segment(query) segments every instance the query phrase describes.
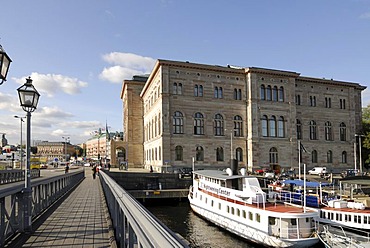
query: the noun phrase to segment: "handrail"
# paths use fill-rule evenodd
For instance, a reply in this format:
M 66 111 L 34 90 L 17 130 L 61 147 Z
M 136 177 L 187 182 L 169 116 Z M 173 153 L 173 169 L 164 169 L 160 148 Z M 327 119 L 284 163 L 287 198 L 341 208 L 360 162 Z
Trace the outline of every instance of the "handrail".
M 125 247 L 176 247 L 189 247 L 185 241 L 181 240 L 178 236 L 162 223 L 133 197 L 105 173 L 101 170 L 99 173 L 99 177 L 101 181 L 109 210 L 112 220 L 115 232 L 115 236 L 118 246 Z
M 6 242 L 19 232 L 23 232 L 24 210 L 25 197 L 24 194 L 24 183 L 20 182 L 18 182 L 0 186 L 0 247 L 3 247 Z M 33 220 L 54 203 L 58 199 L 84 179 L 85 175 L 83 169 L 77 171 L 64 174 L 57 176 L 46 178 L 39 178 L 31 180 L 32 196 L 32 209 L 31 214 Z
M 25 171 L 24 170 L 14 169 L 12 170 L 0 170 L 0 185 L 16 182 L 20 181 L 24 181 L 25 175 Z M 36 169 L 34 170 L 30 170 L 31 178 L 35 178 L 40 177 L 40 170 Z

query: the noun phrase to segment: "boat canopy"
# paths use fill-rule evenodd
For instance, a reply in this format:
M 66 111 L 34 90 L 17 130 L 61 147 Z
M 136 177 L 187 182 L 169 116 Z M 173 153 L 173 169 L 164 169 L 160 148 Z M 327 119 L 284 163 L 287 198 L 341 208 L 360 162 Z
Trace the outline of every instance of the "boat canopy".
M 322 186 L 323 187 L 332 185 L 330 183 L 320 182 L 310 182 L 306 181 L 306 187 L 310 187 L 313 188 Z M 297 186 L 304 186 L 304 180 L 300 180 L 298 179 L 296 180 L 285 180 L 281 183 L 286 184 L 293 184 Z

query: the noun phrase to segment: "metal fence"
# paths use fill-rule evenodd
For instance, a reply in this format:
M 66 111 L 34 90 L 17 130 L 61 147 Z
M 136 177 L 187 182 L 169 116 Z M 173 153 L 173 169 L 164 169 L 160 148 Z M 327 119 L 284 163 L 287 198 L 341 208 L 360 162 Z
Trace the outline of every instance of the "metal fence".
M 147 248 L 152 247 L 189 247 L 186 241 L 182 239 L 164 225 L 152 214 L 146 209 L 134 198 L 126 191 L 122 188 L 104 172 L 99 172 L 104 192 L 114 228 L 116 242 L 118 247 L 143 247 Z
M 5 184 L 21 181 L 24 181 L 25 179 L 25 171 L 23 170 L 0 170 L 0 185 Z M 31 178 L 35 178 L 40 177 L 40 170 L 36 169 L 30 171 L 31 175 Z
M 6 242 L 20 232 L 23 232 L 24 210 L 24 206 L 23 201 L 28 198 L 24 196 L 24 184 L 18 183 L 11 183 L 13 184 L 3 185 L 0 189 L 0 247 L 3 247 Z M 84 169 L 53 177 L 43 179 L 39 179 L 31 181 L 32 193 L 32 209 L 31 213 L 33 221 L 38 216 L 58 199 L 84 179 L 85 176 Z

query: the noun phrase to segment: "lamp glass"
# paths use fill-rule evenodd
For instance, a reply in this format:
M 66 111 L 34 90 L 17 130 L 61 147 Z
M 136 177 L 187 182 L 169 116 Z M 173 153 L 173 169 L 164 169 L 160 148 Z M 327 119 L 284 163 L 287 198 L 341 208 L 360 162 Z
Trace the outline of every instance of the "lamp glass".
M 5 81 L 7 76 L 8 71 L 10 64 L 12 61 L 9 57 L 4 50 L 0 44 L 0 79 Z
M 32 80 L 29 78 L 28 78 L 26 83 L 22 86 L 17 89 L 18 92 L 21 105 L 25 111 L 29 112 L 33 112 L 37 107 L 37 106 L 39 99 L 40 94 L 37 91 L 32 84 Z

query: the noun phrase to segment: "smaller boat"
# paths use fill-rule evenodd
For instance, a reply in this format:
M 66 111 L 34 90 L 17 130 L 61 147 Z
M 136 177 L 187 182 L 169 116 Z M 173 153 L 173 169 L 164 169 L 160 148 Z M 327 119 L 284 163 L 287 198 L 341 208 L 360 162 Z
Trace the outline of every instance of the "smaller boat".
M 318 236 L 320 240 L 325 246 L 327 248 L 370 248 L 370 233 L 364 232 L 360 234 L 346 231 L 342 228 L 338 229 L 339 228 L 333 228 L 328 225 L 322 226 L 322 230 L 318 232 Z

